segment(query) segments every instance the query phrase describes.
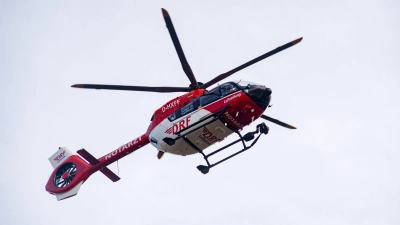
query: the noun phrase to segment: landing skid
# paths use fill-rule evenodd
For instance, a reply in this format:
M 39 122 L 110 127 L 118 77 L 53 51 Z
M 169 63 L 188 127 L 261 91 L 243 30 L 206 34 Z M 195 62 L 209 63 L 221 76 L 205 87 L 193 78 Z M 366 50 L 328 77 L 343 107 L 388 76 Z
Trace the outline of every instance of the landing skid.
M 205 155 L 201 149 L 200 149 L 189 140 L 185 137 L 182 137 L 189 145 L 201 154 L 202 154 L 208 166 L 202 165 L 197 166 L 197 169 L 204 174 L 207 174 L 211 168 L 237 155 L 253 147 L 258 140 L 260 138 L 261 134 L 268 134 L 269 128 L 263 123 L 257 125 L 257 127 L 256 131 L 247 133 L 243 137 L 238 130 L 233 130 L 238 134 L 239 138 L 239 139 L 225 146 L 206 155 Z M 237 143 L 241 141 L 243 145 L 243 149 L 217 162 L 211 165 L 208 159 L 208 158 L 213 155 Z M 251 144 L 250 146 L 246 146 L 245 141 L 248 142 L 254 139 L 254 134 L 258 134 L 259 132 L 259 134 Z
M 185 142 L 195 150 L 201 154 L 202 154 L 208 166 L 201 165 L 197 166 L 197 169 L 204 174 L 207 174 L 211 168 L 239 154 L 253 147 L 258 140 L 262 134 L 268 134 L 269 128 L 263 123 L 256 125 L 256 131 L 247 133 L 243 137 L 238 130 L 234 128 L 224 121 L 221 117 L 225 111 L 231 107 L 230 104 L 221 110 L 208 116 L 185 128 L 178 132 L 176 138 L 170 138 L 168 137 L 163 139 L 164 142 L 171 146 L 175 144 L 176 141 L 182 138 Z M 206 155 L 203 152 L 203 151 L 190 141 L 186 136 L 191 133 L 195 131 L 199 128 L 207 125 L 217 120 L 220 120 L 226 124 L 230 130 L 234 131 L 239 137 L 239 139 L 229 144 Z M 211 165 L 208 158 L 213 155 L 239 142 L 242 142 L 243 146 L 243 149 L 217 162 Z M 246 146 L 245 142 L 248 142 L 254 139 L 250 146 Z M 210 122 L 202 123 L 211 118 Z M 255 139 L 255 134 L 259 133 L 259 134 Z

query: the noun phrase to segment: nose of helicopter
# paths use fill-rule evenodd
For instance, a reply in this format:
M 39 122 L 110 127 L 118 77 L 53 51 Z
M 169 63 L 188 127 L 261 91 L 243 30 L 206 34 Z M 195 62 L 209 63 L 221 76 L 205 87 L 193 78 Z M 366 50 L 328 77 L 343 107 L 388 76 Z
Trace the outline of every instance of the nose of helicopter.
M 270 102 L 271 98 L 272 90 L 262 85 L 251 85 L 247 93 L 251 99 L 262 108 L 265 109 L 266 109 Z

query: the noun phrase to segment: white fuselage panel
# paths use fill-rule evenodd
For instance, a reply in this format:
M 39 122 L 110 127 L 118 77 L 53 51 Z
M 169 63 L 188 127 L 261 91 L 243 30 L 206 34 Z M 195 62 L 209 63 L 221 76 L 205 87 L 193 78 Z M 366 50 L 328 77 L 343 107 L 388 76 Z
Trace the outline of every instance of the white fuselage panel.
M 188 155 L 198 153 L 195 149 L 182 138 L 180 138 L 171 146 L 163 141 L 164 138 L 170 138 L 174 139 L 178 137 L 177 133 L 200 120 L 212 114 L 205 109 L 201 108 L 191 113 L 173 121 L 171 121 L 167 118 L 163 121 L 150 133 L 149 138 L 152 145 L 161 151 L 181 155 Z M 228 136 L 234 132 L 227 127 L 219 119 L 205 126 L 206 123 L 211 121 L 214 117 L 211 117 L 203 122 L 183 131 L 180 135 L 185 137 L 194 145 L 203 150 L 216 143 L 223 140 Z

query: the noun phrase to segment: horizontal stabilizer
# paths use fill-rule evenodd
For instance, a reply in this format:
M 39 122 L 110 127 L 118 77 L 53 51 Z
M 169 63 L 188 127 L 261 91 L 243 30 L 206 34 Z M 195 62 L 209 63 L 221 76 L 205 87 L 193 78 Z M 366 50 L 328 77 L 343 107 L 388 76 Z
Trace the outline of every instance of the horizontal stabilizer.
M 91 164 L 91 165 L 95 165 L 101 162 L 97 159 L 87 151 L 85 149 L 81 149 L 76 152 Z M 121 178 L 109 169 L 107 167 L 103 167 L 100 171 L 101 172 L 112 181 L 115 182 L 119 180 Z
M 113 172 L 109 169 L 106 167 L 103 168 L 99 171 L 101 172 L 106 176 L 112 181 L 115 182 L 121 179 L 120 178 L 120 177 Z
M 92 155 L 87 151 L 86 150 L 82 148 L 83 149 L 81 149 L 76 152 L 91 164 L 91 165 L 95 165 L 99 163 L 99 161 Z

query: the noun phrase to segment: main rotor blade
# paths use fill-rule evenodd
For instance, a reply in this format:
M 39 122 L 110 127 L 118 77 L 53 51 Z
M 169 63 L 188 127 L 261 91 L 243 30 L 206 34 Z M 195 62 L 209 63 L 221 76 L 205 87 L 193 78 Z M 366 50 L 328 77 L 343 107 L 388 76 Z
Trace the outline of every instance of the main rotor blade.
M 261 115 L 261 119 L 262 118 L 271 122 L 287 128 L 292 129 L 297 129 L 297 128 L 285 123 L 273 118 L 269 117 L 265 115 Z
M 275 54 L 288 48 L 293 46 L 298 43 L 303 39 L 299 38 L 295 40 L 277 48 L 258 57 L 244 64 L 218 76 L 213 79 L 202 85 L 201 86 L 200 88 L 206 88 L 220 81 L 237 72 L 247 67 L 264 59 Z
M 115 85 L 111 85 L 91 84 L 75 84 L 70 87 L 79 88 L 98 89 L 119 90 L 136 91 L 157 92 L 165 93 L 166 92 L 189 92 L 191 89 L 188 87 L 155 87 L 137 86 L 133 86 Z
M 188 62 L 187 61 L 182 48 L 181 46 L 170 17 L 167 11 L 163 8 L 162 9 L 162 13 L 168 30 L 172 40 L 177 53 L 183 69 L 185 73 L 189 79 L 192 85 L 193 89 L 197 89 L 199 87 L 195 77 L 192 71 Z

